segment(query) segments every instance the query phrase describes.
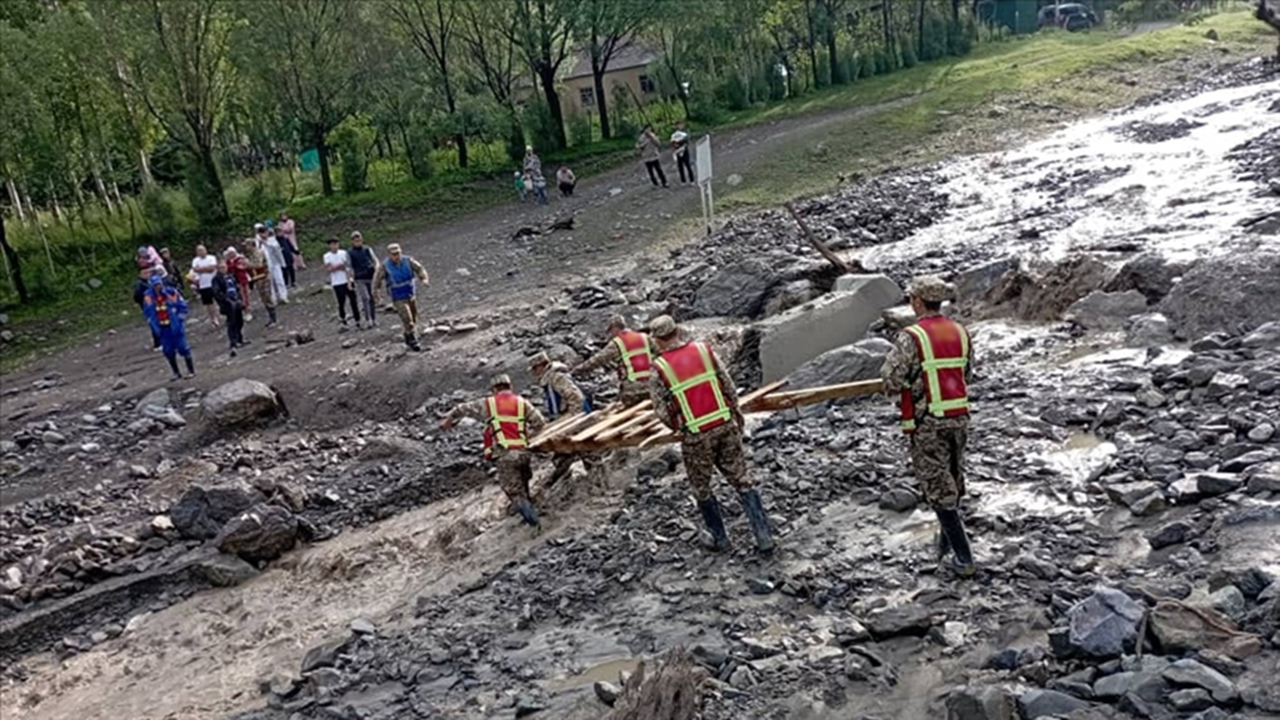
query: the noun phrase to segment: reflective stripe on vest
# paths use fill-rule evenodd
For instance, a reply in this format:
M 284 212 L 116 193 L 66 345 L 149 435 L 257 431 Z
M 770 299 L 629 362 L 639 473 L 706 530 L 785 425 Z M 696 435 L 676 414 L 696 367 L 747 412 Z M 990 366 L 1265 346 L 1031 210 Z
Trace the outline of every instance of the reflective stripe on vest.
M 692 342 L 668 352 L 655 359 L 654 363 L 664 383 L 671 392 L 681 412 L 685 431 L 694 434 L 719 426 L 732 419 L 732 411 L 725 399 L 710 352 L 703 343 Z M 673 365 L 681 367 L 681 371 L 677 371 Z
M 900 400 L 900 406 L 903 432 L 907 434 L 915 433 L 916 425 L 914 400 L 911 388 L 905 388 L 901 391 Z
M 620 374 L 627 382 L 638 382 L 647 381 L 651 376 L 652 354 L 649 337 L 644 334 L 628 330 L 623 332 L 612 340 L 621 354 Z
M 922 372 L 924 376 L 928 414 L 936 417 L 967 415 L 969 406 L 964 375 L 970 352 L 970 344 L 967 331 L 960 325 L 940 316 L 921 319 L 920 323 L 905 328 L 915 339 L 920 356 Z
M 414 288 L 415 274 L 411 263 L 407 257 L 403 257 L 399 263 L 395 263 L 389 258 L 383 262 L 387 273 L 387 281 L 392 300 L 406 300 L 414 297 Z
M 492 457 L 492 449 L 495 444 L 504 449 L 516 449 L 528 447 L 525 425 L 526 402 L 523 398 L 510 392 L 504 392 L 486 399 L 489 418 L 485 431 L 485 457 Z

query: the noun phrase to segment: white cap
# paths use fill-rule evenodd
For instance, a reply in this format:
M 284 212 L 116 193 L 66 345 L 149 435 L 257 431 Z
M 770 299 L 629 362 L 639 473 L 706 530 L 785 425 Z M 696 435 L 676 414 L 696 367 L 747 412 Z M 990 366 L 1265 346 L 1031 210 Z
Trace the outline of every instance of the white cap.
M 260 231 L 265 229 L 265 225 L 261 223 L 255 223 L 253 228 L 257 231 Z

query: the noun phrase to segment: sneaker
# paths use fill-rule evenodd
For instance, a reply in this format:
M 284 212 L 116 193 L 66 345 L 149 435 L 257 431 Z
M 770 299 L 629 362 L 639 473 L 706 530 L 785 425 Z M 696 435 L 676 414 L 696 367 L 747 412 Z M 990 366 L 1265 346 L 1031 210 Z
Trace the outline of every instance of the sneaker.
M 962 563 L 953 557 L 943 562 L 942 567 L 949 570 L 961 579 L 967 579 L 976 576 L 976 566 L 972 563 Z
M 182 378 L 183 377 L 179 374 L 173 374 L 170 379 L 170 382 L 177 382 L 181 380 Z
M 251 313 L 246 312 L 244 316 L 245 323 L 250 322 L 254 319 L 254 315 Z
M 237 353 L 235 349 L 233 348 L 232 348 L 229 353 L 229 357 L 233 358 L 237 357 Z

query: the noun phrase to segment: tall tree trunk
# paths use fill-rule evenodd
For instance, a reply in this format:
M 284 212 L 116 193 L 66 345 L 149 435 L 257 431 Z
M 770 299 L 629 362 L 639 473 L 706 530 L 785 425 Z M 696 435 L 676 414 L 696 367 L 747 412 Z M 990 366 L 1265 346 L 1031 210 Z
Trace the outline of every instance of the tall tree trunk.
M 593 85 L 600 124 L 602 139 L 610 139 L 612 135 L 611 125 L 608 110 L 608 104 L 604 88 L 604 77 L 607 66 L 602 66 L 594 56 L 592 62 Z
M 805 9 L 807 25 L 807 46 L 809 54 L 811 66 L 812 85 L 815 90 L 819 87 L 818 63 L 816 57 L 816 44 L 817 44 L 814 14 L 815 6 L 812 4 L 813 0 L 805 0 Z
M 952 0 L 952 9 L 953 23 L 959 25 L 960 15 L 960 8 L 961 0 Z
M 149 163 L 149 159 L 145 149 L 138 149 L 140 166 L 139 166 L 142 184 L 144 188 L 153 184 L 154 180 Z
M 11 177 L 6 178 L 6 188 L 9 194 L 11 203 L 15 209 L 16 215 L 21 224 L 26 224 L 26 214 L 23 206 L 21 197 L 18 192 L 16 184 Z
M 918 30 L 917 45 L 917 54 L 918 60 L 922 62 L 926 60 L 925 55 L 925 10 L 926 0 L 919 0 L 918 7 L 917 30 Z
M 200 218 L 202 222 L 214 227 L 222 227 L 230 221 L 230 215 L 225 197 L 225 193 L 213 148 L 209 145 L 199 147 L 194 160 L 199 181 L 204 185 L 200 190 L 202 197 L 192 205 L 198 208 L 201 203 L 204 207 L 204 216 Z M 189 196 L 191 192 L 190 186 L 188 192 Z
M 328 154 L 329 149 L 326 143 L 325 132 L 317 130 L 314 134 L 316 148 L 318 153 L 321 173 L 322 185 L 322 195 L 329 196 L 334 193 Z
M 893 38 L 890 2 L 886 1 L 881 3 L 883 32 L 884 38 L 884 46 L 886 55 L 892 56 L 893 50 Z
M 555 70 L 550 62 L 549 57 L 545 57 L 543 61 L 539 63 L 537 70 L 539 79 L 544 91 L 544 96 L 548 106 L 552 123 L 553 139 L 557 144 L 555 150 L 563 149 L 568 146 L 564 126 L 563 112 L 555 83 Z
M 9 276 L 21 303 L 30 302 L 29 292 L 26 286 L 21 273 L 21 261 L 18 254 L 8 241 L 3 223 L 0 221 L 0 247 L 7 262 Z M 16 198 L 16 191 L 11 179 L 8 183 L 12 193 Z M 20 204 L 18 204 L 19 212 L 21 212 Z
M 828 52 L 828 60 L 831 84 L 839 84 L 842 82 L 837 53 L 837 35 L 835 29 L 834 18 L 828 17 L 828 22 L 825 31 L 825 39 Z
M 456 146 L 459 168 L 465 169 L 469 163 L 469 157 L 467 140 L 465 135 L 461 133 L 456 133 L 452 136 Z

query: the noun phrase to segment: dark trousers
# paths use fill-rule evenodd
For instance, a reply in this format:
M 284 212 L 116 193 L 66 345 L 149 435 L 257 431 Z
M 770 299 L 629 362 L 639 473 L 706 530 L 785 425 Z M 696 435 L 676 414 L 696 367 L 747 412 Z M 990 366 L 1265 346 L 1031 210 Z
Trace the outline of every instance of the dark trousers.
M 569 197 L 573 195 L 575 183 L 567 183 L 563 182 L 559 184 L 559 189 L 562 197 Z
M 296 287 L 297 281 L 296 270 L 293 263 L 293 255 L 287 257 L 282 270 L 283 278 L 286 286 L 291 288 Z
M 345 305 L 349 303 L 353 318 L 358 324 L 361 319 L 356 294 L 353 288 L 347 284 L 333 286 L 333 290 L 337 301 L 341 321 L 345 324 L 347 319 Z
M 230 348 L 234 349 L 244 343 L 243 335 L 244 319 L 243 307 L 239 303 L 224 308 L 224 314 L 226 318 L 226 327 L 228 340 Z
M 668 183 L 661 165 L 661 160 L 650 160 L 645 162 L 645 166 L 648 172 L 650 181 L 655 187 L 660 185 L 666 187 Z
M 696 182 L 696 176 L 693 168 L 691 162 L 690 154 L 686 151 L 676 155 L 677 165 L 681 182 Z M 687 171 L 687 181 L 686 178 L 686 169 Z

